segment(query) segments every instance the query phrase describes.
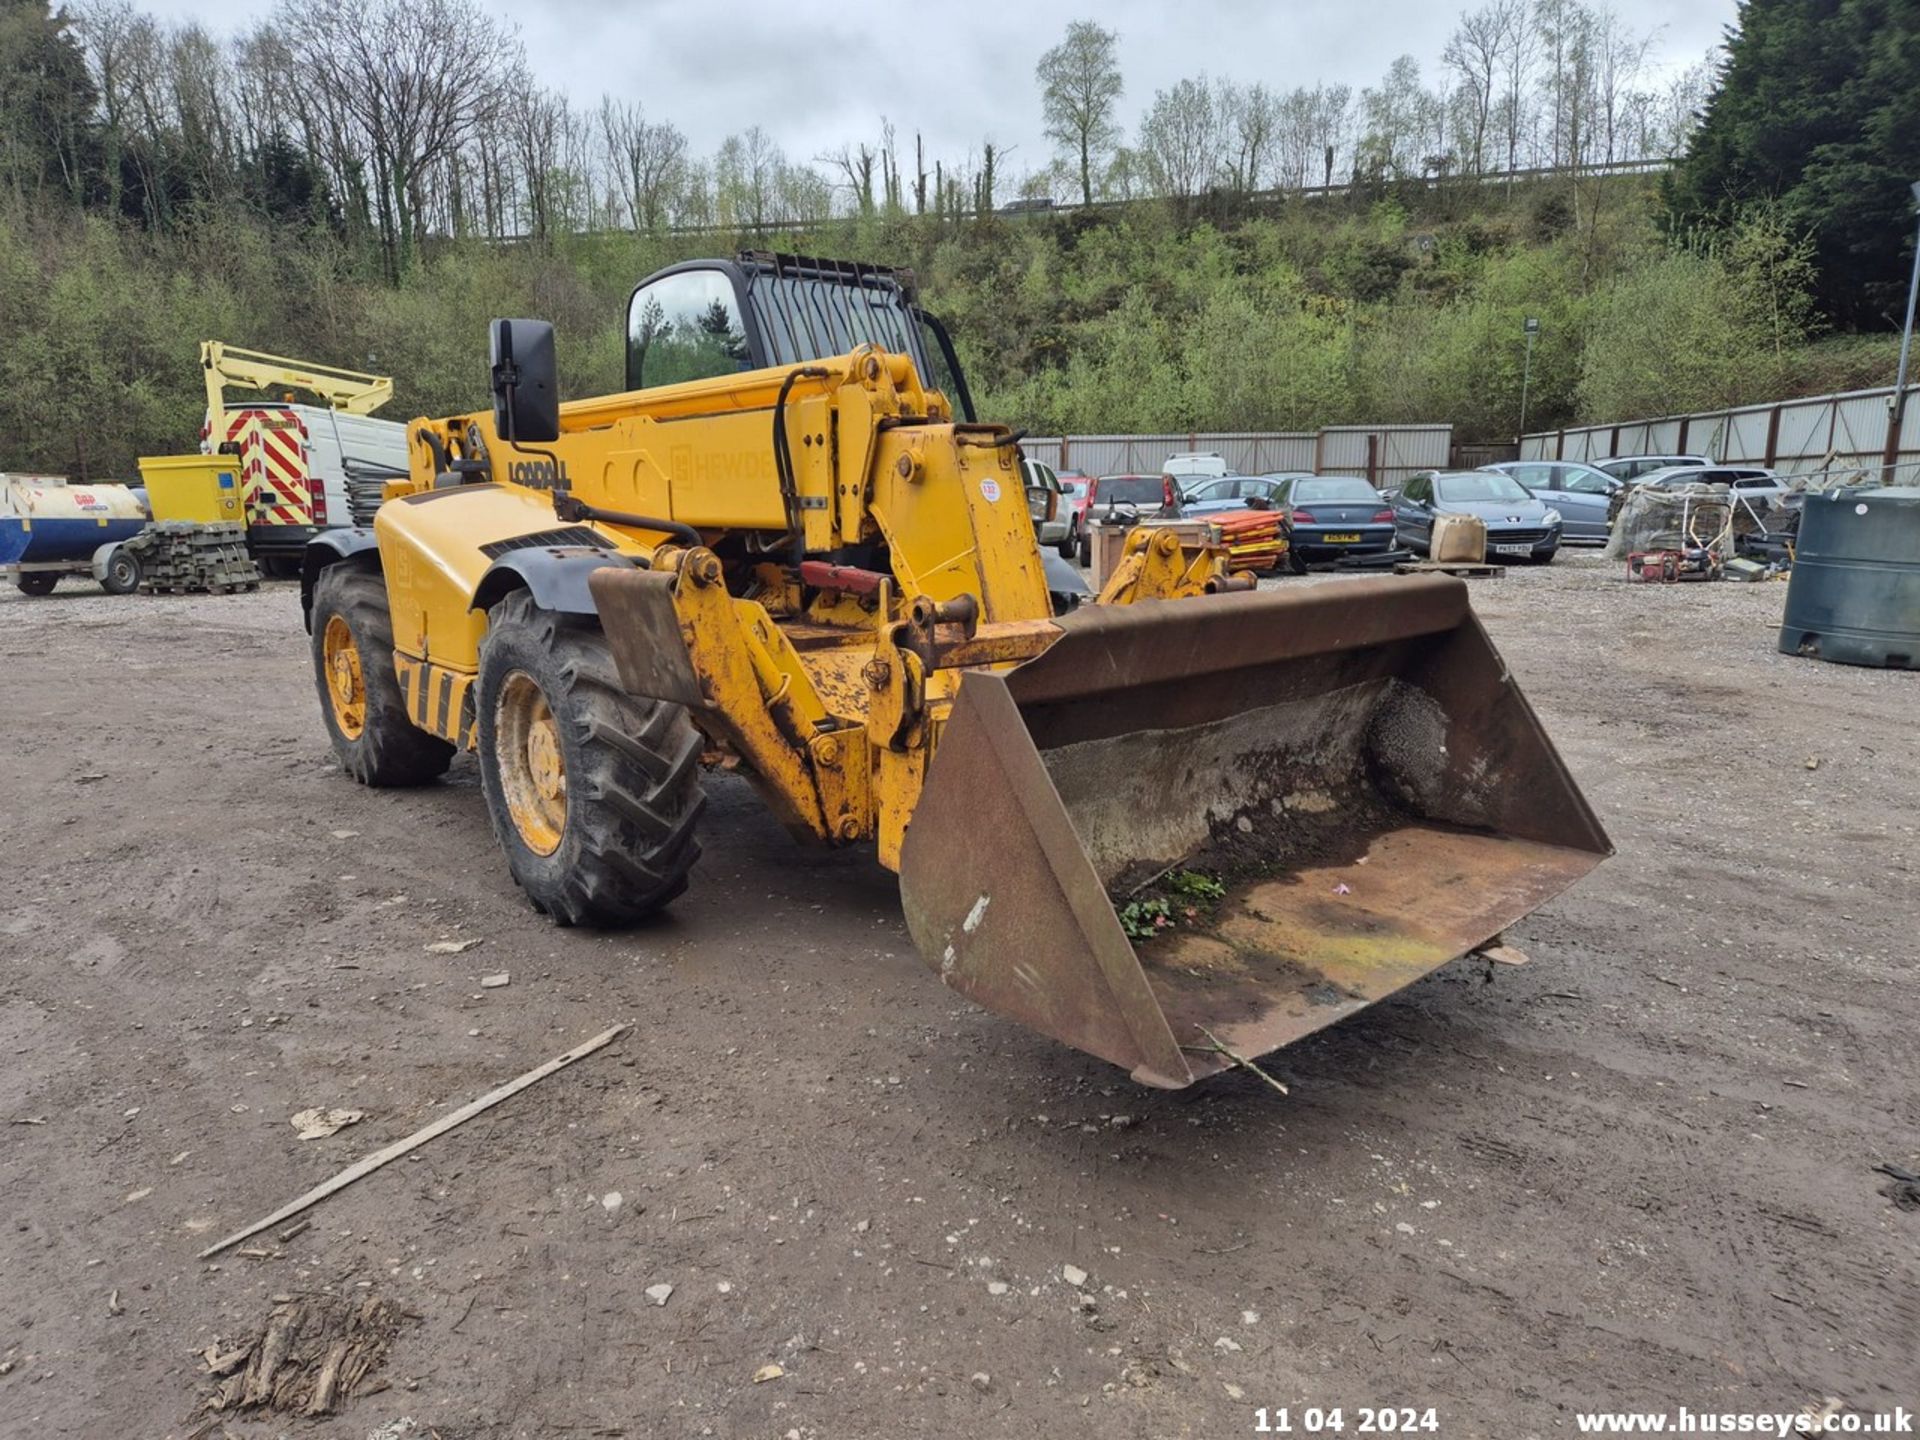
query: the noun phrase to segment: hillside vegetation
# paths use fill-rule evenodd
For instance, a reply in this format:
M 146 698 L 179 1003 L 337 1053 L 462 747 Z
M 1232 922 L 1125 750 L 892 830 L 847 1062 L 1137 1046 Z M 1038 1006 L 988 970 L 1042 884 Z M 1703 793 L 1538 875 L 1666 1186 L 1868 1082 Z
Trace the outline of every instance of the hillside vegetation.
M 1809 346 L 1806 257 L 1785 231 L 1757 219 L 1714 245 L 1669 244 L 1655 227 L 1656 197 L 1642 182 L 1497 193 L 1293 203 L 1268 214 L 1196 216 L 1159 201 L 1087 218 L 831 221 L 782 245 L 913 267 L 928 305 L 950 320 L 983 412 L 1039 432 L 1307 428 L 1354 421 L 1451 421 L 1460 439 L 1510 439 L 1519 421 L 1525 316 L 1541 318 L 1528 402 L 1530 428 L 1768 399 L 1793 389 L 1883 381 L 1891 345 Z M 211 216 L 158 236 L 93 216 L 30 220 L 0 211 L 0 313 L 8 317 L 8 344 L 0 349 L 0 468 L 103 476 L 130 473 L 135 455 L 192 448 L 202 416 L 196 343 L 206 337 L 396 376 L 395 417 L 475 408 L 484 401 L 485 321 L 498 314 L 542 315 L 559 325 L 566 389 L 576 396 L 619 388 L 624 302 L 632 284 L 662 263 L 735 248 L 727 237 L 617 234 L 520 244 L 440 243 L 396 284 L 366 270 L 333 236 L 239 214 Z
M 196 344 L 209 338 L 396 377 L 395 417 L 473 409 L 483 400 L 485 321 L 498 314 L 542 315 L 560 326 L 566 390 L 577 396 L 619 387 L 624 301 L 633 284 L 666 262 L 754 244 L 911 267 L 955 334 L 984 412 L 1039 432 L 1305 428 L 1348 422 L 1449 421 L 1462 441 L 1507 441 L 1526 428 L 1604 422 L 1888 381 L 1910 242 L 1904 180 L 1920 170 L 1920 20 L 1887 0 L 1747 0 L 1716 68 L 1660 69 L 1645 37 L 1590 0 L 1487 0 L 1461 17 L 1436 66 L 1398 56 L 1373 88 L 1199 76 L 1145 98 L 1128 94 L 1115 33 L 1081 20 L 1039 58 L 1034 77 L 1054 160 L 1017 178 L 993 143 L 944 159 L 884 119 L 879 137 L 800 161 L 756 125 L 698 156 L 671 120 L 611 94 L 593 109 L 534 82 L 514 34 L 475 0 L 344 0 L 316 11 L 286 0 L 226 37 L 160 21 L 124 0 L 0 0 L 0 469 L 127 476 L 137 455 L 191 448 L 202 417 Z M 1006 212 L 1008 191 L 1077 207 Z M 1617 173 L 1624 165 L 1677 166 L 1666 179 Z M 1540 321 L 1529 369 L 1523 326 Z

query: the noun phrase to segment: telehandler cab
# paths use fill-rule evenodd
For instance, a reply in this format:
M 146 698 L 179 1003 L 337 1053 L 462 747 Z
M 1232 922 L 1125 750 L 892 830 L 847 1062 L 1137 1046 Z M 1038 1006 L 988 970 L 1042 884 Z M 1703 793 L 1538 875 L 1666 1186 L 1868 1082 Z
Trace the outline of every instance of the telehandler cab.
M 946 332 L 914 303 L 910 275 L 864 265 L 755 253 L 665 269 L 634 290 L 627 315 L 627 392 L 560 405 L 551 328 L 525 319 L 493 324 L 492 411 L 411 423 L 412 478 L 392 485 L 371 529 L 325 534 L 307 552 L 302 583 L 322 711 L 344 769 L 370 786 L 426 783 L 471 747 L 507 868 L 535 906 L 563 924 L 622 925 L 660 909 L 684 889 L 697 855 L 703 757 L 735 764 L 797 838 L 870 845 L 899 876 L 908 928 L 941 981 L 985 1006 L 1169 1088 L 1292 1042 L 1479 946 L 1595 866 L 1610 847 L 1453 578 L 1395 578 L 1254 592 L 1167 532 L 1137 531 L 1104 600 L 1058 616 L 1022 483 L 1018 434 L 978 420 Z

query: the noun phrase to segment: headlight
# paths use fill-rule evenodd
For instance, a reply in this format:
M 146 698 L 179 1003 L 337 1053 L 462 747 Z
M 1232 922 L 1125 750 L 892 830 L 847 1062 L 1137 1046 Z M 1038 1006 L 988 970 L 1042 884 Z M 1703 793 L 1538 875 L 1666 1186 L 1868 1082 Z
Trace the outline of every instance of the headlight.
M 1562 517 L 1561 512 L 1554 508 L 1548 508 L 1545 514 L 1544 523 L 1549 527 L 1557 526 L 1562 524 Z

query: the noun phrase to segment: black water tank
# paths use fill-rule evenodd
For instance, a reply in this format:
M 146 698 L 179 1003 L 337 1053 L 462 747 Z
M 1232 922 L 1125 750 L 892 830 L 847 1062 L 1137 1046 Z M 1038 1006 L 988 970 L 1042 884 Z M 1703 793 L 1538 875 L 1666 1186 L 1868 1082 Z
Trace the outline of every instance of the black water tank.
M 1778 647 L 1781 652 L 1848 664 L 1920 670 L 1920 487 L 1860 488 L 1808 496 L 1804 503 Z

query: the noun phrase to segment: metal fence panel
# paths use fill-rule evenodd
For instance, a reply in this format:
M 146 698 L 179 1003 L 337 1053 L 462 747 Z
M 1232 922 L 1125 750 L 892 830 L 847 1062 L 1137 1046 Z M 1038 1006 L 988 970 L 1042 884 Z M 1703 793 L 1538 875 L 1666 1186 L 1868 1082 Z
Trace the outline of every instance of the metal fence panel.
M 1528 434 L 1520 439 L 1520 458 L 1592 461 L 1640 453 L 1695 453 L 1732 463 L 1771 464 L 1783 473 L 1813 473 L 1829 466 L 1876 468 L 1886 459 L 1891 393 L 1890 388 L 1790 400 L 1782 403 Z M 1903 475 L 1920 475 L 1920 385 L 1910 387 L 1902 436 L 1891 458 Z
M 1886 444 L 1890 416 L 1885 396 L 1859 395 L 1841 398 L 1836 403 L 1833 433 L 1830 447 L 1840 462 L 1879 460 Z
M 1711 458 L 1723 460 L 1737 460 L 1765 464 L 1768 451 L 1768 439 L 1773 419 L 1773 409 L 1735 411 L 1729 414 L 1725 440 Z
M 1022 442 L 1026 455 L 1063 471 L 1094 475 L 1138 473 L 1157 474 L 1169 455 L 1191 451 L 1219 453 L 1231 472 L 1243 474 L 1294 472 L 1345 473 L 1372 477 L 1383 486 L 1400 483 L 1416 470 L 1445 468 L 1453 442 L 1451 425 L 1331 426 L 1317 432 L 1203 432 L 1150 435 L 1080 435 L 1029 438 Z
M 1829 447 L 1833 418 L 1833 405 L 1824 401 L 1816 401 L 1781 406 L 1776 446 L 1776 467 L 1788 473 L 1816 468 Z

